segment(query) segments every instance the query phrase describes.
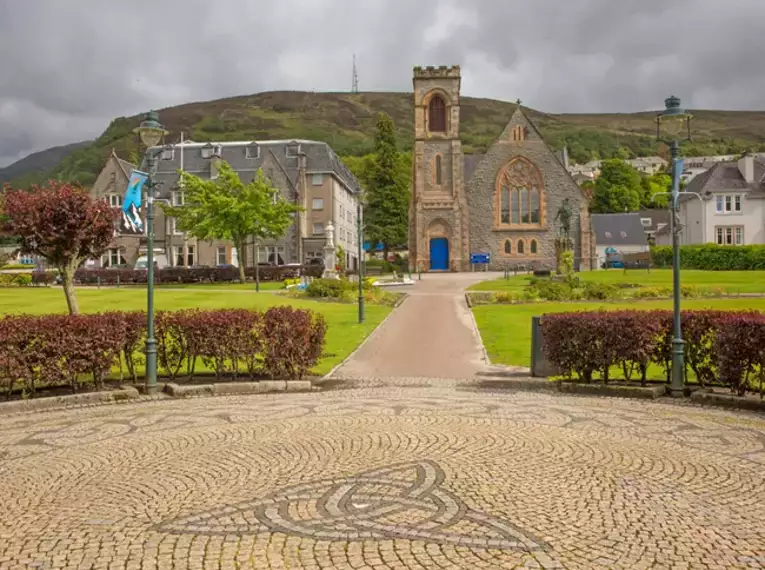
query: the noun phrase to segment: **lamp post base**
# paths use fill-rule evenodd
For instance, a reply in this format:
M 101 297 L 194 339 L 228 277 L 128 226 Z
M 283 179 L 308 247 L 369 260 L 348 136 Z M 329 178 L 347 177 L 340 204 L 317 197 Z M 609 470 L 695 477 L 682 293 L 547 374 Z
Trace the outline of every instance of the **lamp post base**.
M 152 395 L 158 393 L 157 374 L 157 350 L 156 339 L 149 337 L 146 342 L 146 348 L 145 352 L 146 356 L 146 372 L 145 393 L 148 395 Z
M 670 393 L 672 397 L 679 398 L 684 396 L 685 389 L 684 382 L 685 367 L 684 356 L 684 347 L 685 343 L 682 338 L 674 338 L 672 342 L 672 354 L 671 377 Z

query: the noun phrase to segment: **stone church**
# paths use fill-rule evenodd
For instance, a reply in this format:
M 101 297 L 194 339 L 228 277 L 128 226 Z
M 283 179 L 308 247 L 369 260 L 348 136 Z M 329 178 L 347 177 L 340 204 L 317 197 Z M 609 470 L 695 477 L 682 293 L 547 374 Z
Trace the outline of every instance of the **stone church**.
M 414 93 L 415 137 L 409 235 L 409 250 L 412 267 L 424 271 L 470 271 L 472 253 L 490 254 L 490 270 L 500 270 L 518 265 L 554 269 L 556 265 L 556 247 L 563 243 L 574 252 L 575 266 L 580 269 L 590 269 L 593 263 L 595 246 L 586 197 L 557 156 L 547 145 L 519 104 L 501 135 L 483 155 L 463 155 L 460 138 L 460 67 L 414 67 Z

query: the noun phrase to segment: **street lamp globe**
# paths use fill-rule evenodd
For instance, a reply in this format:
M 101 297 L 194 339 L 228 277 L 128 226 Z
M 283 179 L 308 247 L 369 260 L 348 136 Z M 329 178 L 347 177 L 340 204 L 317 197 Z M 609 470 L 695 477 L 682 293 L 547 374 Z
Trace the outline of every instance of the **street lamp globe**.
M 141 140 L 146 147 L 149 148 L 157 145 L 168 132 L 164 128 L 159 121 L 159 118 L 157 112 L 152 110 L 153 111 L 148 112 L 138 128 L 133 130 L 140 136 Z
M 681 99 L 673 95 L 665 99 L 665 108 L 662 112 L 658 113 L 656 118 L 657 126 L 657 139 L 662 140 L 662 139 L 675 140 L 682 132 L 686 131 L 688 140 L 690 137 L 690 122 L 693 116 L 681 107 Z

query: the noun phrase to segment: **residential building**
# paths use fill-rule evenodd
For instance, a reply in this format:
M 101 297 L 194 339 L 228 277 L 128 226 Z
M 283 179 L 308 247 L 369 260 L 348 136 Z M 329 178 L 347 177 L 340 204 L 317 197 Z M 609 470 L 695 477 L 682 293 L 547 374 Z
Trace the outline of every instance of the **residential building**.
M 606 260 L 607 255 L 616 253 L 621 254 L 640 253 L 649 251 L 648 240 L 641 219 L 641 215 L 635 211 L 631 213 L 595 214 L 591 216 L 596 245 L 597 267 L 602 267 Z
M 765 244 L 765 163 L 750 155 L 745 155 L 736 161 L 718 162 L 710 169 L 694 178 L 684 190 L 690 193 L 680 198 L 679 219 L 681 225 L 680 242 L 686 244 L 715 243 L 721 245 L 734 245 Z
M 655 242 L 657 232 L 661 232 L 664 228 L 669 226 L 670 220 L 670 212 L 668 208 L 663 209 L 651 209 L 641 210 L 639 213 L 640 221 L 649 243 Z
M 642 157 L 634 159 L 629 159 L 625 161 L 628 165 L 629 164 L 639 172 L 646 175 L 652 175 L 666 170 L 668 164 L 666 160 L 657 156 L 651 156 L 647 157 Z
M 155 149 L 160 154 L 154 179 L 159 185 L 155 213 L 155 247 L 157 251 L 164 251 L 170 264 L 177 266 L 239 264 L 243 259 L 246 266 L 254 265 L 256 257 L 260 263 L 277 264 L 304 263 L 323 256 L 327 228 L 332 220 L 335 230 L 335 240 L 347 253 L 346 263 L 351 269 L 357 266 L 356 230 L 355 221 L 359 183 L 327 143 L 305 140 L 214 142 L 200 143 L 188 141 Z M 295 217 L 295 222 L 282 238 L 262 241 L 259 245 L 254 239 L 248 241 L 244 252 L 237 252 L 232 243 L 224 240 L 204 241 L 189 237 L 177 227 L 175 219 L 164 215 L 162 204 L 184 205 L 186 197 L 179 183 L 178 171 L 182 170 L 203 178 L 216 179 L 218 162 L 222 160 L 230 164 L 244 182 L 250 182 L 260 168 L 283 198 L 299 205 L 302 209 Z M 113 154 L 92 189 L 92 193 L 118 206 L 133 167 Z M 132 265 L 137 257 L 145 252 L 145 236 L 119 235 L 102 263 L 122 262 Z

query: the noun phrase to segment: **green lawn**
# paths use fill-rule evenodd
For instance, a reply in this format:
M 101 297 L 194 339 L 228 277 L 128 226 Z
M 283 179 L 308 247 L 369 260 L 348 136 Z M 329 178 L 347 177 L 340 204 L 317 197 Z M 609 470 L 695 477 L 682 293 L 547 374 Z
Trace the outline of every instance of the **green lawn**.
M 539 316 L 549 313 L 578 311 L 632 309 L 643 310 L 672 308 L 671 299 L 657 301 L 638 301 L 615 303 L 590 302 L 542 303 L 511 305 L 483 305 L 474 307 L 473 310 L 482 339 L 492 363 L 530 367 L 531 343 L 531 320 L 533 316 Z M 765 298 L 729 298 L 721 299 L 683 300 L 681 308 L 688 309 L 746 310 L 751 309 L 765 311 Z
M 358 320 L 358 309 L 356 305 L 321 302 L 288 298 L 272 294 L 251 294 L 245 293 L 227 294 L 227 290 L 219 290 L 202 286 L 180 291 L 167 291 L 160 288 L 155 291 L 155 310 L 174 310 L 190 308 L 210 309 L 215 308 L 246 308 L 263 310 L 275 305 L 291 305 L 295 307 L 312 309 L 324 315 L 328 325 L 325 356 L 313 371 L 318 374 L 325 374 L 350 354 L 382 321 L 392 311 L 390 307 L 367 305 L 365 324 L 359 325 Z M 66 307 L 63 291 L 57 288 L 0 288 L 0 315 L 25 313 L 32 314 L 65 313 Z M 146 310 L 146 289 L 129 288 L 111 289 L 78 288 L 76 294 L 82 312 L 96 312 L 116 310 Z
M 698 287 L 721 288 L 730 293 L 765 293 L 765 271 L 719 271 L 681 270 L 681 284 L 686 285 L 693 285 Z M 649 272 L 644 270 L 628 270 L 612 269 L 583 272 L 575 274 L 583 281 L 614 284 L 619 283 L 634 283 L 646 287 L 672 287 L 672 269 L 653 269 Z M 522 291 L 530 278 L 530 275 L 517 275 L 506 280 L 503 278 L 481 282 L 471 286 L 468 290 L 477 291 L 505 291 L 518 292 Z

